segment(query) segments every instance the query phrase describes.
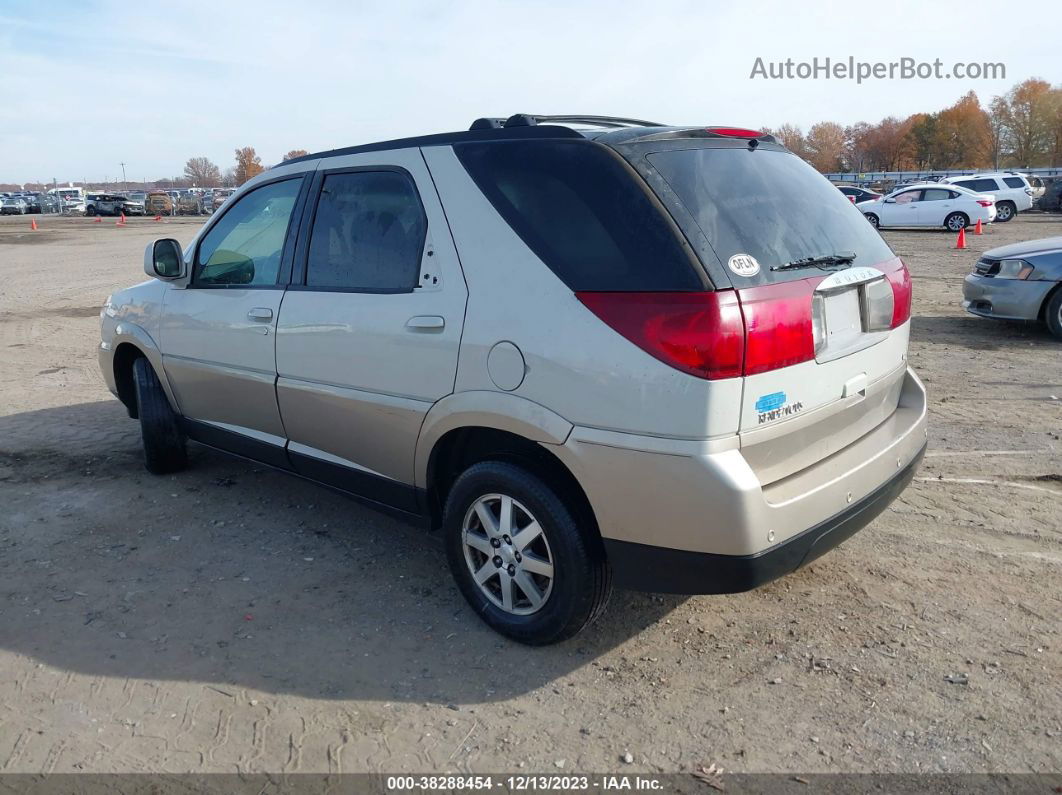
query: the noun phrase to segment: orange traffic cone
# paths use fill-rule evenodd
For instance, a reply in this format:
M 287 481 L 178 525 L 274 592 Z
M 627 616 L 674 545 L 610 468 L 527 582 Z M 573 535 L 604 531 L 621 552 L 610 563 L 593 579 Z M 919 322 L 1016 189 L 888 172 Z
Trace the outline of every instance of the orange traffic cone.
M 116 226 L 125 226 L 126 224 L 126 219 L 124 215 L 124 211 L 123 213 L 121 213 L 119 221 L 116 222 Z
M 37 231 L 38 227 L 37 223 L 35 219 L 31 219 L 31 230 L 33 231 Z
M 982 222 L 979 218 L 976 223 L 974 235 L 982 235 Z
M 966 249 L 965 228 L 961 228 L 958 234 L 955 249 Z
M 102 223 L 102 217 L 97 215 L 95 218 L 94 223 Z
M 161 214 L 157 214 L 154 218 L 154 221 L 159 222 L 161 222 L 162 218 Z

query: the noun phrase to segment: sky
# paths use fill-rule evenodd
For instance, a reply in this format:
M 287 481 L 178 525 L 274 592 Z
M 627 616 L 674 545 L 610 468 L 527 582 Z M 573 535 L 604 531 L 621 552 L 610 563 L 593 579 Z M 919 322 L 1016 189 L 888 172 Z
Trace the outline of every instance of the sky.
M 984 103 L 1029 76 L 1062 84 L 1062 3 L 1026 0 L 1013 6 L 976 0 L 955 4 L 878 0 L 779 2 L 775 0 L 511 1 L 375 2 L 196 0 L 157 3 L 5 0 L 0 1 L 0 182 L 113 180 L 125 170 L 129 181 L 177 176 L 191 156 L 207 156 L 223 169 L 233 166 L 235 148 L 253 145 L 267 166 L 292 149 L 320 150 L 390 138 L 466 128 L 478 116 L 507 116 L 517 112 L 618 115 L 677 124 L 776 126 L 786 121 L 805 127 L 824 119 L 846 124 L 941 109 L 973 89 Z M 767 80 L 750 77 L 756 61 L 846 60 L 851 56 L 861 61 L 942 60 L 947 71 L 954 62 L 1002 62 L 1006 79 L 852 80 Z

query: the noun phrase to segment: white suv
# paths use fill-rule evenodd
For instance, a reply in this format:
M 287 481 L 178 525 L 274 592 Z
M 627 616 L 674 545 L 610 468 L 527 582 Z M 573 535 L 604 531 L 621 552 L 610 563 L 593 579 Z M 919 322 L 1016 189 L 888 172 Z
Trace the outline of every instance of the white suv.
M 882 511 L 909 482 L 926 445 L 926 393 L 907 364 L 912 283 L 906 268 L 854 206 L 815 170 L 766 135 L 737 128 L 671 127 L 628 120 L 517 115 L 507 120 L 481 119 L 467 131 L 334 150 L 285 162 L 250 181 L 222 206 L 185 250 L 172 238 L 148 245 L 143 264 L 151 280 L 110 296 L 102 314 L 101 370 L 109 386 L 141 424 L 148 470 L 168 473 L 186 465 L 185 437 L 312 479 L 442 533 L 455 580 L 476 613 L 495 629 L 524 643 L 543 644 L 570 637 L 601 612 L 613 585 L 686 594 L 745 591 L 796 569 L 843 541 Z
M 1012 219 L 1016 213 L 1030 209 L 1033 204 L 1034 190 L 1024 176 L 1012 173 L 993 173 L 944 178 L 940 182 L 966 188 L 977 193 L 994 195 L 997 214 L 995 219 L 1000 222 L 1006 222 Z

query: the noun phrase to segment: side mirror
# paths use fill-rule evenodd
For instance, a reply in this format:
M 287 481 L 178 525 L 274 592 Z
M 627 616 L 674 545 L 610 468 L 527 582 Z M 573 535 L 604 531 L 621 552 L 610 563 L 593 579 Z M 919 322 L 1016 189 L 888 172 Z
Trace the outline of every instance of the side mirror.
M 885 198 L 884 201 L 886 203 L 896 203 L 896 200 L 893 198 Z
M 147 245 L 144 257 L 144 271 L 151 277 L 166 280 L 172 280 L 184 276 L 183 256 L 180 244 L 176 239 L 158 239 Z

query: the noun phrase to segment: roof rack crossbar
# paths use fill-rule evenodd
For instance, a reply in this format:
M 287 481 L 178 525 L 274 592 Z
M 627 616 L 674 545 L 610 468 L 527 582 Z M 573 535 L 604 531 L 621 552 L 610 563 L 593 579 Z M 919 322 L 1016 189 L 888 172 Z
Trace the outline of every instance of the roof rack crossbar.
M 662 123 L 637 119 L 621 117 L 588 115 L 577 114 L 579 115 L 534 115 L 533 118 L 539 123 L 585 123 L 605 127 L 619 128 L 628 127 L 663 127 L 668 125 Z
M 475 120 L 469 129 L 476 130 L 533 126 L 541 124 L 584 124 L 611 129 L 618 129 L 634 127 L 664 127 L 669 126 L 661 123 L 631 118 L 580 114 L 565 115 L 515 114 L 507 118 L 482 117 Z

